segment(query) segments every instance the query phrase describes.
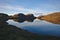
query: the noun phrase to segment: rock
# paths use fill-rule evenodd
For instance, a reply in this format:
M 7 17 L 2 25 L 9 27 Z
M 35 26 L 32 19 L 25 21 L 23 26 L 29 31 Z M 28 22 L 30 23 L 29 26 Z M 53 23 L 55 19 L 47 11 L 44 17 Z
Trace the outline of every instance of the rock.
M 0 14 L 0 21 L 7 21 L 9 18 L 7 14 L 1 13 Z

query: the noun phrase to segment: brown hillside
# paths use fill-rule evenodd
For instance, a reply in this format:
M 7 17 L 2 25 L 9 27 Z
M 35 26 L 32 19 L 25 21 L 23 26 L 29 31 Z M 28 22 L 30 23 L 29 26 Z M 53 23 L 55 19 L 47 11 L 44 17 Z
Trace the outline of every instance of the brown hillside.
M 44 16 L 39 16 L 38 19 L 45 20 L 53 23 L 60 24 L 60 12 L 54 12 L 56 13 L 52 13 Z

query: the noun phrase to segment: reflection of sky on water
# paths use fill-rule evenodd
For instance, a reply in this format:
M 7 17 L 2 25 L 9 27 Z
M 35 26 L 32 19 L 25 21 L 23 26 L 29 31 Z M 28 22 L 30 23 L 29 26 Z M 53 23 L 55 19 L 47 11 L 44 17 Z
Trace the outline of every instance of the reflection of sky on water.
M 34 33 L 39 33 L 49 35 L 60 36 L 60 25 L 56 24 L 54 24 L 44 21 L 38 20 L 34 20 L 34 22 L 26 22 L 26 21 L 22 23 L 19 23 L 12 20 L 9 20 L 8 23 L 12 25 L 14 25 L 20 28 L 30 31 Z

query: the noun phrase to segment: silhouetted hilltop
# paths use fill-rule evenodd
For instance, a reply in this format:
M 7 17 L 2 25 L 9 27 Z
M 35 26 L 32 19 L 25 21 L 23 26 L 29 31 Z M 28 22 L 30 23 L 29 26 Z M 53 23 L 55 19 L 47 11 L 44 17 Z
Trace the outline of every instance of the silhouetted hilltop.
M 52 13 L 44 16 L 39 16 L 38 19 L 43 20 L 45 20 L 56 24 L 60 24 L 60 12 L 54 12 L 56 13 Z
M 31 22 L 35 21 L 33 20 L 37 18 L 33 16 L 35 15 L 31 14 L 25 15 L 22 13 L 18 13 L 20 14 L 16 14 L 12 16 L 10 16 L 10 19 L 13 19 L 14 21 L 21 22 L 27 21 Z
M 27 16 L 26 14 L 26 21 L 33 22 L 35 18 L 36 20 L 36 17 L 32 14 L 28 14 Z
M 2 13 L 0 13 L 0 21 L 7 21 L 9 18 L 10 17 L 6 14 Z

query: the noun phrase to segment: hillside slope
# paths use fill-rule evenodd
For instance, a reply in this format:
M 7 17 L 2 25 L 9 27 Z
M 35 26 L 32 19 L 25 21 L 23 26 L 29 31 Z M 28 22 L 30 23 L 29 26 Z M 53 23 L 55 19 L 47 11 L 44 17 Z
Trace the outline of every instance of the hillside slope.
M 38 19 L 48 21 L 56 24 L 60 24 L 60 12 L 54 12 L 56 13 L 52 13 L 44 16 L 39 16 Z

